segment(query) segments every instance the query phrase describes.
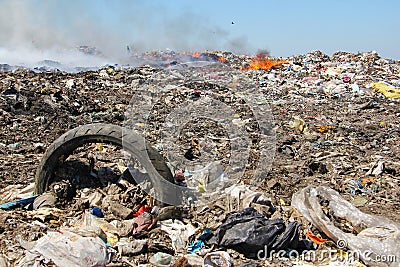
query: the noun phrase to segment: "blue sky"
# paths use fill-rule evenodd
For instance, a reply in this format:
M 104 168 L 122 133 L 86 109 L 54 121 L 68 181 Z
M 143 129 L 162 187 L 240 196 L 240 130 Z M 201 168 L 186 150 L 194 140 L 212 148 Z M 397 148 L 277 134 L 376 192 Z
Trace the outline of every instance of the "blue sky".
M 145 50 L 170 48 L 176 50 L 227 50 L 239 53 L 255 54 L 258 49 L 270 50 L 271 55 L 284 57 L 319 50 L 330 55 L 336 51 L 360 52 L 375 50 L 383 57 L 399 59 L 400 36 L 398 32 L 400 28 L 400 0 L 375 1 L 343 0 L 327 1 L 264 1 L 214 0 L 190 1 L 179 0 L 169 1 L 153 0 L 145 1 L 123 0 L 15 0 L 11 1 L 0 0 L 0 47 L 31 44 L 42 49 L 52 48 L 56 46 L 92 45 L 110 53 L 122 53 L 128 44 L 136 50 Z

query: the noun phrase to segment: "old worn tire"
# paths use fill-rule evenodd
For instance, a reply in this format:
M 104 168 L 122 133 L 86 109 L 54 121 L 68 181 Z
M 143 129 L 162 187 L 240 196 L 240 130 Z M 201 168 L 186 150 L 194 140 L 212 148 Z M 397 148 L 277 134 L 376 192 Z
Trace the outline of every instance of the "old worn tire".
M 94 143 L 107 143 L 122 147 L 139 161 L 149 174 L 152 183 L 157 195 L 164 194 L 161 184 L 158 179 L 162 178 L 173 183 L 173 177 L 162 156 L 154 149 L 149 145 L 145 144 L 144 139 L 134 132 L 116 125 L 97 123 L 99 124 L 89 124 L 77 127 L 63 134 L 50 145 L 44 154 L 37 170 L 35 188 L 35 193 L 40 194 L 46 191 L 51 182 L 53 173 L 61 157 L 65 157 L 71 154 L 77 148 L 85 144 Z

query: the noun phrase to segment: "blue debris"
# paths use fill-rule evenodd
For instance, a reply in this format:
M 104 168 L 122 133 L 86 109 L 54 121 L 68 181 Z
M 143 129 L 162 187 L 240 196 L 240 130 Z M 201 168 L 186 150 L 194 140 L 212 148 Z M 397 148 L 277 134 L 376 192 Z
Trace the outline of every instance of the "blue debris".
M 211 230 L 207 229 L 205 229 L 202 235 L 198 237 L 198 240 L 190 244 L 188 250 L 187 248 L 187 252 L 191 254 L 195 254 L 197 250 L 198 251 L 201 250 L 205 245 L 205 240 L 207 240 L 211 235 Z
M 36 194 L 36 196 L 25 198 L 18 200 L 1 204 L 0 207 L 2 209 L 9 209 L 16 208 L 18 207 L 27 205 L 33 203 L 37 196 Z
M 103 212 L 102 212 L 101 208 L 96 207 L 90 210 L 90 212 L 91 214 L 97 216 L 95 217 L 103 218 L 104 216 Z
M 349 185 L 349 189 L 350 193 L 354 195 L 357 191 L 361 191 L 363 193 L 368 193 L 372 192 L 370 190 L 365 188 L 362 184 L 362 180 L 360 179 L 356 180 L 350 180 Z

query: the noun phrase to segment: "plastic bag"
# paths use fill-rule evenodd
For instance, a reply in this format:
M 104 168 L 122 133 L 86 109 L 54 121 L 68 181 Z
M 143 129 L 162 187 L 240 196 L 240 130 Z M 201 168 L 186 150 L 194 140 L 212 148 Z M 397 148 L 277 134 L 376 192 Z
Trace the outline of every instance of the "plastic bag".
M 64 231 L 62 232 L 49 232 L 44 236 L 38 240 L 35 246 L 32 250 L 32 252 L 36 252 L 42 255 L 47 259 L 51 259 L 57 266 L 104 266 L 110 261 L 110 255 L 104 242 L 98 237 L 83 237 L 68 231 Z
M 78 225 L 78 230 L 79 230 L 78 234 L 86 236 L 95 233 L 100 237 L 108 242 L 112 247 L 118 242 L 119 238 L 118 234 L 119 230 L 114 226 L 106 221 L 105 219 L 96 217 L 96 216 L 86 211 L 83 215 L 82 220 L 80 225 Z M 88 233 L 82 233 L 86 231 Z
M 227 201 L 228 211 L 231 212 L 235 210 L 241 210 L 245 208 L 251 207 L 253 203 L 264 205 L 270 207 L 271 211 L 275 209 L 272 207 L 271 199 L 266 197 L 264 193 L 254 191 L 249 188 L 245 185 L 234 185 L 227 188 L 226 187 L 225 192 L 227 196 Z
M 149 261 L 153 266 L 162 267 L 169 267 L 174 258 L 173 257 L 173 256 L 166 253 L 160 252 L 158 252 L 152 256 L 149 260 Z
M 196 229 L 193 225 L 189 224 L 185 224 L 179 220 L 175 220 L 169 219 L 170 220 L 165 220 L 160 222 L 160 229 L 168 234 L 172 241 L 172 246 L 175 251 L 179 251 L 186 247 L 188 241 L 191 236 L 195 234 L 196 230 Z
M 338 192 L 330 188 L 322 186 L 316 187 L 309 186 L 293 195 L 292 200 L 292 206 L 299 210 L 307 220 L 333 240 L 342 248 L 348 247 L 352 253 L 357 253 L 357 256 L 367 264 L 373 266 L 399 266 L 400 254 L 400 224 L 385 218 L 364 213 L 359 210 L 350 203 L 342 198 Z M 336 217 L 343 218 L 350 222 L 353 227 L 360 230 L 358 234 L 346 233 L 334 225 L 334 224 L 325 214 L 322 209 L 320 203 L 322 197 L 324 203 L 329 202 L 328 206 Z M 388 260 L 385 262 L 379 262 L 383 257 L 397 260 L 397 262 L 392 262 Z
M 260 257 L 260 252 L 266 253 L 273 250 L 276 251 L 282 249 L 292 248 L 295 249 L 304 245 L 298 240 L 301 223 L 293 222 L 287 229 L 281 219 L 271 220 L 257 212 L 254 208 L 247 208 L 239 212 L 230 215 L 216 231 L 211 239 L 206 243 L 213 244 L 227 248 L 231 248 L 243 254 L 249 258 L 255 258 Z
M 204 267 L 230 267 L 232 266 L 232 262 L 230 256 L 227 252 L 223 251 L 216 251 L 207 254 L 204 259 Z

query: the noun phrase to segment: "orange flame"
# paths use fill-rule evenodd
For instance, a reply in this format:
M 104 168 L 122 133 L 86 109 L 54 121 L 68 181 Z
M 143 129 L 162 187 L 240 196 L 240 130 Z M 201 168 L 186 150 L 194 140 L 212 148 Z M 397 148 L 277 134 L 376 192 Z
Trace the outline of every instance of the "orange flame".
M 218 61 L 220 61 L 222 63 L 226 63 L 227 61 L 227 59 L 223 57 L 218 57 Z
M 288 63 L 286 60 L 282 60 L 272 61 L 264 55 L 263 54 L 259 54 L 254 58 L 252 58 L 250 63 L 249 67 L 242 69 L 246 71 L 251 70 L 263 70 L 267 71 L 276 66 L 279 66 L 283 64 Z
M 195 58 L 200 58 L 201 57 L 201 53 L 199 52 L 195 52 L 190 55 Z

